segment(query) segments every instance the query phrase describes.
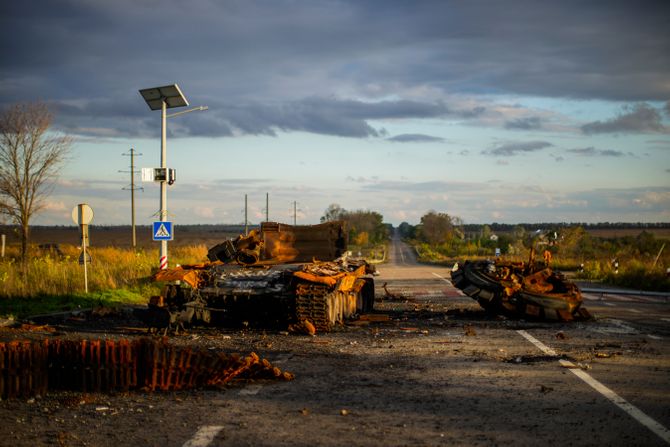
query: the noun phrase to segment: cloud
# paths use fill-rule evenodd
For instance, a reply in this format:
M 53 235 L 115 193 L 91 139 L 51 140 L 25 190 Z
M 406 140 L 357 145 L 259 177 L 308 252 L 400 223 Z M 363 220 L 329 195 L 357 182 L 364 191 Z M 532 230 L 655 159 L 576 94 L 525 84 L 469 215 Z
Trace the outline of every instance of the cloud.
M 482 151 L 482 154 L 496 156 L 515 156 L 519 154 L 539 151 L 545 148 L 553 146 L 551 143 L 544 141 L 532 141 L 528 142 L 513 142 L 502 145 L 486 151 Z
M 363 185 L 361 189 L 368 191 L 400 191 L 418 193 L 438 193 L 446 191 L 452 192 L 457 191 L 467 191 L 472 188 L 472 184 L 464 182 L 454 182 L 434 181 L 420 182 L 404 181 L 382 180 L 378 180 L 373 183 Z
M 542 122 L 540 117 L 528 117 L 520 118 L 513 120 L 505 122 L 504 126 L 506 129 L 521 130 L 538 130 L 542 128 Z
M 390 138 L 387 138 L 387 140 L 395 142 L 402 142 L 400 143 L 409 142 L 443 142 L 444 138 L 427 135 L 421 134 L 401 134 Z
M 627 106 L 619 116 L 606 121 L 595 121 L 581 126 L 581 130 L 586 134 L 609 133 L 663 133 L 667 132 L 667 128 L 662 124 L 660 112 L 647 104 L 637 104 L 632 106 Z
M 670 3 L 657 1 L 644 8 L 629 2 L 584 2 L 566 0 L 549 5 L 517 0 L 482 7 L 480 2 L 423 2 L 414 6 L 403 2 L 315 1 L 306 4 L 289 1 L 202 2 L 187 6 L 177 0 L 165 0 L 157 10 L 152 4 L 120 0 L 108 5 L 66 0 L 55 2 L 2 2 L 0 18 L 0 35 L 5 63 L 0 81 L 0 103 L 39 99 L 70 106 L 59 111 L 58 122 L 75 133 L 89 135 L 154 136 L 156 116 L 151 116 L 136 90 L 177 80 L 191 103 L 215 106 L 213 99 L 224 105 L 217 113 L 194 114 L 172 125 L 176 134 L 215 136 L 242 134 L 273 135 L 278 129 L 367 138 L 381 132 L 366 121 L 391 118 L 394 114 L 378 113 L 389 106 L 301 99 L 333 95 L 370 101 L 392 98 L 413 98 L 425 104 L 454 94 L 484 97 L 491 95 L 527 95 L 541 97 L 638 101 L 667 101 L 670 96 L 668 45 L 670 34 L 664 17 L 670 16 Z M 481 103 L 476 107 L 440 114 L 466 120 L 481 116 L 489 108 Z M 508 121 L 509 129 L 533 130 L 541 123 L 533 117 Z M 160 27 L 148 27 L 146 23 L 181 23 L 189 25 L 173 29 L 167 40 Z M 427 117 L 416 110 L 409 116 Z M 344 116 L 333 115 L 344 106 Z
M 200 136 L 205 137 L 228 137 L 238 135 L 257 135 L 276 136 L 278 131 L 286 132 L 300 131 L 318 134 L 357 138 L 384 137 L 387 132 L 381 128 L 375 128 L 368 123 L 373 120 L 426 119 L 431 118 L 474 119 L 485 110 L 479 105 L 471 108 L 450 107 L 442 101 L 430 102 L 405 100 L 367 101 L 315 96 L 297 100 L 281 102 L 253 102 L 227 103 L 215 101 L 209 104 L 206 112 L 189 114 L 169 121 L 168 130 L 170 137 Z M 104 137 L 156 137 L 161 127 L 155 124 L 160 115 L 148 110 L 139 96 L 126 99 L 134 105 L 121 105 L 114 101 L 107 103 L 98 101 L 56 102 L 52 104 L 57 113 L 57 124 L 64 130 L 74 134 Z M 415 134 L 394 136 L 391 141 L 442 141 L 437 137 Z
M 383 130 L 374 128 L 367 122 L 373 120 L 416 119 L 477 116 L 477 109 L 451 109 L 443 102 L 425 102 L 405 100 L 370 102 L 358 100 L 323 97 L 311 97 L 298 100 L 274 104 L 250 103 L 234 105 L 222 105 L 215 115 L 227 130 L 231 128 L 243 134 L 275 136 L 277 131 L 301 131 L 319 134 L 358 138 L 381 137 L 386 134 Z
M 647 144 L 664 149 L 670 149 L 670 139 L 660 139 L 658 140 L 648 140 L 644 142 L 647 143 Z
M 621 157 L 625 155 L 624 153 L 619 151 L 613 150 L 599 150 L 592 147 L 585 148 L 573 149 L 568 149 L 566 152 L 572 153 L 580 156 L 593 157 L 597 156 L 608 157 Z

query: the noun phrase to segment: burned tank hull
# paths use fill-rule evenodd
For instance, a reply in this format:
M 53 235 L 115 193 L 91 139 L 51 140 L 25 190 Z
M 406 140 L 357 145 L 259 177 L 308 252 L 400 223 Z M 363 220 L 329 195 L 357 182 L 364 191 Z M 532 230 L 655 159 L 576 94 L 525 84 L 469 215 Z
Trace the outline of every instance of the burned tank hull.
M 261 230 L 216 245 L 209 250 L 210 263 L 160 271 L 154 279 L 167 283 L 161 296 L 153 297 L 149 304 L 149 319 L 153 327 L 167 327 L 198 323 L 235 327 L 258 327 L 307 331 L 328 331 L 359 313 L 372 311 L 374 299 L 374 282 L 370 275 L 374 268 L 361 260 L 347 260 L 346 255 L 346 232 L 342 221 L 312 226 L 295 226 L 273 223 L 263 223 Z
M 582 295 L 577 285 L 567 280 L 561 273 L 540 265 L 529 265 L 521 262 L 487 261 L 467 261 L 451 272 L 452 284 L 477 301 L 483 308 L 492 313 L 505 315 L 511 317 L 561 321 L 582 320 L 592 318 L 587 310 L 582 307 Z

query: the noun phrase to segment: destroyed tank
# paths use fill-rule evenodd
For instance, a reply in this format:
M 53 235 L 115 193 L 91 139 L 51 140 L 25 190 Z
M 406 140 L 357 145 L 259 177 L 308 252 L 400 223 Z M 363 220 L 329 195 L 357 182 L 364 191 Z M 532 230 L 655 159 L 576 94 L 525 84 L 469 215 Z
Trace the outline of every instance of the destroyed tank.
M 360 313 L 372 311 L 374 298 L 373 266 L 361 259 L 347 258 L 347 235 L 344 222 L 337 221 L 309 226 L 294 226 L 272 222 L 264 222 L 259 229 L 210 247 L 208 255 L 209 263 L 185 266 L 160 271 L 153 277 L 157 281 L 166 282 L 161 295 L 150 299 L 147 313 L 149 326 L 156 328 L 178 327 L 187 324 L 200 323 L 233 327 L 256 327 L 285 329 L 304 332 L 327 331 Z
M 453 285 L 475 300 L 487 311 L 516 318 L 520 317 L 533 319 L 565 321 L 590 319 L 591 315 L 582 305 L 582 295 L 577 285 L 566 279 L 563 274 L 550 268 L 548 263 L 535 262 L 534 251 L 532 249 L 529 262 L 514 262 L 497 259 L 493 260 L 467 261 L 461 265 L 456 265 L 451 275 Z

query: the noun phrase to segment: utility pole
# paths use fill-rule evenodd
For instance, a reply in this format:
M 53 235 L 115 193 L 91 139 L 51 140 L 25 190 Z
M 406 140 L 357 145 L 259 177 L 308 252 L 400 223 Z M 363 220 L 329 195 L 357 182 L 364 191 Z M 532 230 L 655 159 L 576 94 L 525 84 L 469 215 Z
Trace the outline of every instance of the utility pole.
M 293 203 L 293 222 L 294 226 L 297 225 L 297 203 L 295 200 Z
M 269 222 L 269 193 L 266 193 L 266 222 Z
M 245 208 L 244 212 L 245 232 L 245 236 L 249 235 L 248 234 L 248 207 L 247 194 L 245 194 Z
M 130 190 L 131 194 L 131 217 L 132 239 L 132 248 L 135 249 L 136 247 L 136 238 L 135 215 L 135 195 L 134 197 L 135 190 L 144 190 L 144 187 L 135 187 L 134 177 L 135 173 L 140 172 L 135 170 L 134 166 L 134 157 L 143 155 L 135 152 L 134 148 L 130 148 L 129 153 L 123 153 L 122 155 L 130 157 L 130 171 L 118 171 L 125 173 L 130 173 L 130 185 L 121 189 L 126 190 Z

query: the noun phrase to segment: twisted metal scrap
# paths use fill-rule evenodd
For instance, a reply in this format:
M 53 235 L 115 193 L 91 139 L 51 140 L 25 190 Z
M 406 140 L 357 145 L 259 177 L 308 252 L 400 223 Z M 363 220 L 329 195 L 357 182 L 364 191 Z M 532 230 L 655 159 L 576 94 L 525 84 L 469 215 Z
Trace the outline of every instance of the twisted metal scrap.
M 172 346 L 164 339 L 143 338 L 134 340 L 53 340 L 0 342 L 0 395 L 1 399 L 44 395 L 49 390 L 69 390 L 87 392 L 101 392 L 139 390 L 148 391 L 167 391 L 212 386 L 221 386 L 236 380 L 256 380 L 260 379 L 291 380 L 293 375 L 272 366 L 266 359 L 261 359 L 253 352 L 246 356 L 213 352 L 185 347 Z

